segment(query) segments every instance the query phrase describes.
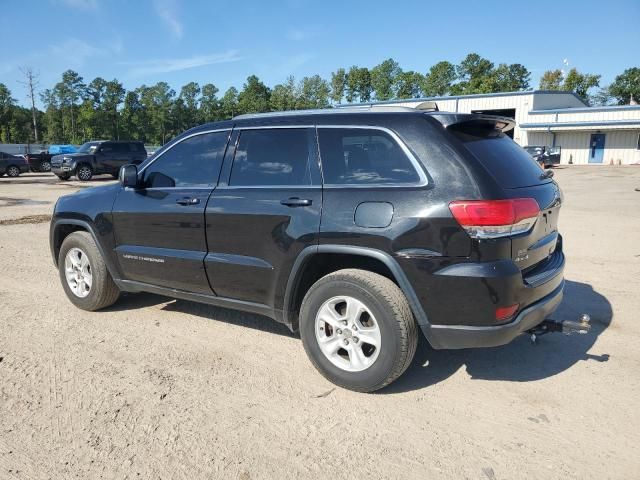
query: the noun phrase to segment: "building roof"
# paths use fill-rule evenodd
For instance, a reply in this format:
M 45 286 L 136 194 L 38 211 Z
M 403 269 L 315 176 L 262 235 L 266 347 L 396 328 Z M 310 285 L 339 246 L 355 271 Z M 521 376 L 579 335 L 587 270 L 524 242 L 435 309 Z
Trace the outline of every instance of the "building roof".
M 579 96 L 573 92 L 566 91 L 544 90 L 530 90 L 526 91 L 504 92 L 474 94 L 451 96 L 440 96 L 389 100 L 383 101 L 365 102 L 353 104 L 340 104 L 336 106 L 339 108 L 346 108 L 356 106 L 393 104 L 414 102 L 435 101 L 440 101 L 464 99 L 484 98 L 489 97 L 502 97 L 526 95 L 569 95 L 574 97 L 580 101 L 586 108 L 589 108 Z

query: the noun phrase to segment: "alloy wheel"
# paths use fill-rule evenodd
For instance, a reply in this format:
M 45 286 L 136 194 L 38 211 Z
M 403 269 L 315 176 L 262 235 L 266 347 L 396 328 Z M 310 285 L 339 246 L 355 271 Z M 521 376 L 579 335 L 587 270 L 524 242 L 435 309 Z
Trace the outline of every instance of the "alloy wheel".
M 77 176 L 81 181 L 86 181 L 90 180 L 92 176 L 92 172 L 90 167 L 86 166 L 82 166 L 78 169 Z
M 332 364 L 345 371 L 352 372 L 360 372 L 372 366 L 378 357 L 381 346 L 381 332 L 377 321 L 367 306 L 362 302 L 350 296 L 339 296 L 328 299 L 320 308 L 316 316 L 315 325 L 316 339 L 321 351 Z
M 71 291 L 79 298 L 84 298 L 90 293 L 93 279 L 90 262 L 86 254 L 78 248 L 71 248 L 67 253 L 65 259 L 65 274 L 67 283 Z
M 19 168 L 15 166 L 10 166 L 7 170 L 7 175 L 10 177 L 15 177 L 19 176 L 20 172 Z

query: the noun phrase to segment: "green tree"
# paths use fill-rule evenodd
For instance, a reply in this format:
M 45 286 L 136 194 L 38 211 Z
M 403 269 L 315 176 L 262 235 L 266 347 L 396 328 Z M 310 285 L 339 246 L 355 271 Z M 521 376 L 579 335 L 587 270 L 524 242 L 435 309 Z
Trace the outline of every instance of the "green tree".
M 340 68 L 331 74 L 331 90 L 330 97 L 332 102 L 337 104 L 341 102 L 344 96 L 345 91 L 346 87 L 346 72 L 344 68 Z
M 449 94 L 451 91 L 453 84 L 457 78 L 456 67 L 448 61 L 440 61 L 431 67 L 424 79 L 422 88 L 425 96 L 443 96 Z
M 289 76 L 284 84 L 279 84 L 274 87 L 271 93 L 270 100 L 270 107 L 272 110 L 279 111 L 291 110 L 295 109 L 297 105 L 298 95 L 296 84 L 293 76 Z
M 183 102 L 184 110 L 184 121 L 185 129 L 196 126 L 199 122 L 199 97 L 201 93 L 200 86 L 195 82 L 190 82 L 182 87 L 178 98 Z
M 376 100 L 382 101 L 392 99 L 395 95 L 396 82 L 402 70 L 397 62 L 390 57 L 371 69 L 370 76 L 371 87 L 375 93 Z
M 10 123 L 12 119 L 14 107 L 16 100 L 11 95 L 10 91 L 4 83 L 0 83 L 0 138 L 3 142 L 10 143 L 11 141 L 11 136 Z
M 400 73 L 396 79 L 396 96 L 398 99 L 419 98 L 422 94 L 421 86 L 424 82 L 424 78 L 420 73 L 412 71 L 405 71 Z
M 296 104 L 296 108 L 308 109 L 317 108 L 327 108 L 329 105 L 329 100 L 330 88 L 328 83 L 318 75 L 315 75 L 311 77 L 304 77 L 301 82 L 298 91 L 298 96 Z
M 149 124 L 146 117 L 146 111 L 141 103 L 138 91 L 128 91 L 125 96 L 123 109 L 121 113 L 122 119 L 121 118 L 123 138 L 134 140 L 147 141 L 147 131 L 145 127 Z
M 588 93 L 591 88 L 598 87 L 601 75 L 585 74 L 578 72 L 576 68 L 572 68 L 567 74 L 563 83 L 563 90 L 570 91 L 575 93 L 586 102 L 588 103 L 589 99 L 589 95 Z
M 617 76 L 612 84 L 608 87 L 608 91 L 616 100 L 619 105 L 629 104 L 632 94 L 636 101 L 640 102 L 640 68 L 634 67 L 625 70 L 623 73 Z
M 563 72 L 559 69 L 553 70 L 545 71 L 540 79 L 539 84 L 539 90 L 549 90 L 553 91 L 558 90 L 562 90 L 563 78 Z
M 520 91 L 529 89 L 530 83 L 530 73 L 522 64 L 500 64 L 497 68 L 493 69 L 485 78 L 482 88 L 485 91 L 490 93 Z
M 371 100 L 372 88 L 370 71 L 365 67 L 352 66 L 349 70 L 346 76 L 346 99 L 349 103 L 353 102 L 356 98 L 361 102 L 367 102 Z
M 86 94 L 86 87 L 81 76 L 76 72 L 72 70 L 67 70 L 62 75 L 62 81 L 54 86 L 54 91 L 59 98 L 63 112 L 63 122 L 69 126 L 66 130 L 68 133 L 66 140 L 72 143 L 80 143 L 82 140 L 78 134 L 77 121 L 77 113 L 78 105 L 83 101 Z
M 212 122 L 221 118 L 220 105 L 220 101 L 217 96 L 219 90 L 214 84 L 209 83 L 202 86 L 202 94 L 200 100 L 200 109 L 199 113 L 201 122 Z
M 459 94 L 467 94 L 488 93 L 490 90 L 490 83 L 488 79 L 492 75 L 494 68 L 494 64 L 490 61 L 475 53 L 471 53 L 466 56 L 456 68 L 457 75 L 460 81 L 452 87 L 452 93 Z
M 228 119 L 232 118 L 239 113 L 238 98 L 238 90 L 234 87 L 230 87 L 225 93 L 221 101 L 221 111 L 223 119 Z
M 46 89 L 40 93 L 41 100 L 45 107 L 45 110 L 42 121 L 38 123 L 45 128 L 46 132 L 43 133 L 42 137 L 45 142 L 54 143 L 64 141 L 64 132 L 61 112 L 59 99 L 53 90 L 49 89 Z
M 126 91 L 121 83 L 116 79 L 107 82 L 105 88 L 102 105 L 103 111 L 108 120 L 111 138 L 120 139 L 120 119 L 119 106 L 123 103 Z
M 238 95 L 238 108 L 241 113 L 253 113 L 269 111 L 269 104 L 270 90 L 265 84 L 261 82 L 257 76 L 252 75 L 247 78 L 242 90 Z

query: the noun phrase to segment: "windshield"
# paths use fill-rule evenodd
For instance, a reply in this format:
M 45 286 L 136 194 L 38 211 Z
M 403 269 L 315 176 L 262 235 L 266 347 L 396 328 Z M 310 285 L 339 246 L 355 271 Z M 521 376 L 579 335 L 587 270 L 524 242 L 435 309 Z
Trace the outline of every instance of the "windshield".
M 94 153 L 97 148 L 99 144 L 98 142 L 87 142 L 82 145 L 81 145 L 77 151 L 79 153 Z

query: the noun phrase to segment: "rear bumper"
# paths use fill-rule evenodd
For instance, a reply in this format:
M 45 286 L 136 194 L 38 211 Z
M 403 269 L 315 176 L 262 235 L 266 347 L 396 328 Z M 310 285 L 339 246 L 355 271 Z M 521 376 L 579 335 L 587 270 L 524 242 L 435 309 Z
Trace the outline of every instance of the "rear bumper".
M 523 309 L 517 317 L 510 323 L 496 326 L 435 325 L 431 325 L 425 329 L 425 333 L 432 347 L 436 349 L 456 349 L 500 346 L 508 343 L 522 333 L 538 325 L 557 309 L 563 297 L 564 279 L 553 292 L 535 303 Z

